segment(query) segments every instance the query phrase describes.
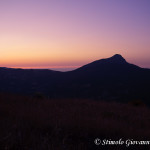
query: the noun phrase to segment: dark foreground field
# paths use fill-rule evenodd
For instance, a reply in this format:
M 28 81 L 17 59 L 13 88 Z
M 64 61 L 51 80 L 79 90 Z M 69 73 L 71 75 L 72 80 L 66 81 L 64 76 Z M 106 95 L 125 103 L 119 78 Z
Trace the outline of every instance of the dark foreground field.
M 122 149 L 150 149 L 150 145 L 146 147 L 142 145 L 131 145 L 127 148 L 125 144 L 121 145 L 109 145 L 101 146 L 103 145 L 96 146 L 94 143 L 94 139 L 99 138 L 102 140 L 104 139 L 113 140 L 118 140 L 122 138 L 124 141 L 128 139 L 138 140 L 150 140 L 150 112 L 149 108 L 141 104 L 137 105 L 134 102 L 129 104 L 123 104 L 112 102 L 109 103 L 101 101 L 101 102 L 96 101 L 75 99 L 61 100 L 53 100 L 40 97 L 35 98 L 4 94 L 0 94 L 0 150 L 82 150 L 113 149 L 117 150 Z

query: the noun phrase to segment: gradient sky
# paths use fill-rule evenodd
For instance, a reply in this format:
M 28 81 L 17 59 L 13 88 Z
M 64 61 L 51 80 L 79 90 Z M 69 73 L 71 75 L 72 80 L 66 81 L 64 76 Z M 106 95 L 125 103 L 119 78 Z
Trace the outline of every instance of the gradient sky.
M 142 67 L 150 68 L 150 0 L 0 0 L 0 66 L 10 67 L 39 68 L 73 68 L 78 67 L 95 60 L 112 56 L 117 53 L 121 54 L 126 60 Z

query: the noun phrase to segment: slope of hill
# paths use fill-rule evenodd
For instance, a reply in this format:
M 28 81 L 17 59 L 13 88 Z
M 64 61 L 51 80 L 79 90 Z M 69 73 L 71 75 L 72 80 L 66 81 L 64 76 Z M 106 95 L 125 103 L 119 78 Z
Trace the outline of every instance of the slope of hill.
M 69 98 L 71 97 L 99 99 L 109 100 L 113 100 L 117 101 L 121 99 L 124 101 L 131 99 L 139 99 L 143 100 L 148 103 L 148 101 L 150 98 L 149 91 L 148 91 L 150 83 L 150 70 L 148 69 L 141 68 L 135 65 L 128 63 L 121 55 L 117 54 L 109 58 L 98 60 L 83 66 L 75 70 L 66 72 L 62 72 L 49 70 L 27 69 L 20 69 L 0 68 L 0 91 L 5 92 L 11 92 L 29 94 L 34 94 L 40 92 L 52 98 Z

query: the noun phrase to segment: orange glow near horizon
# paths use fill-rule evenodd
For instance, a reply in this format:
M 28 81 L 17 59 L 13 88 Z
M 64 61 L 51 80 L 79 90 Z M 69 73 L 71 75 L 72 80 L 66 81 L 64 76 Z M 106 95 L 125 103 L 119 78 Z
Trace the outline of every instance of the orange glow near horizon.
M 14 66 L 10 67 L 11 68 L 15 68 L 15 69 L 19 68 L 24 69 L 75 69 L 80 67 L 82 66 L 38 66 L 24 67 L 19 66 L 21 67 L 12 67 Z

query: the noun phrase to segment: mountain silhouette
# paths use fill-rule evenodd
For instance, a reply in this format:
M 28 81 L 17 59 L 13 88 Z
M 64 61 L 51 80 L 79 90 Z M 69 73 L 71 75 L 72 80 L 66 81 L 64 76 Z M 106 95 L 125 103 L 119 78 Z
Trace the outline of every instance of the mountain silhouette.
M 117 54 L 109 58 L 103 59 L 98 60 L 83 66 L 73 71 L 71 71 L 71 76 L 77 75 L 80 79 L 83 75 L 85 77 L 89 76 L 94 77 L 100 77 L 107 78 L 105 77 L 113 78 L 114 76 L 119 77 L 124 77 L 130 75 L 132 73 L 136 73 L 140 71 L 141 72 L 142 70 L 143 69 L 135 65 L 128 63 L 121 55 Z
M 106 60 L 112 62 L 110 63 L 115 63 L 119 64 L 126 63 L 126 60 L 119 54 L 115 54 L 115 55 L 107 59 L 104 60 Z
M 6 92 L 17 93 L 28 94 L 32 95 L 38 92 L 44 93 L 42 94 L 51 98 L 88 98 L 100 100 L 128 101 L 131 99 L 141 99 L 147 103 L 149 103 L 149 99 L 150 97 L 149 92 L 150 80 L 149 75 L 150 77 L 150 69 L 141 68 L 133 64 L 128 63 L 120 54 L 116 54 L 109 58 L 97 60 L 72 71 L 64 72 L 56 71 L 45 69 L 21 69 L 3 68 L 5 67 L 0 68 L 0 92 Z

